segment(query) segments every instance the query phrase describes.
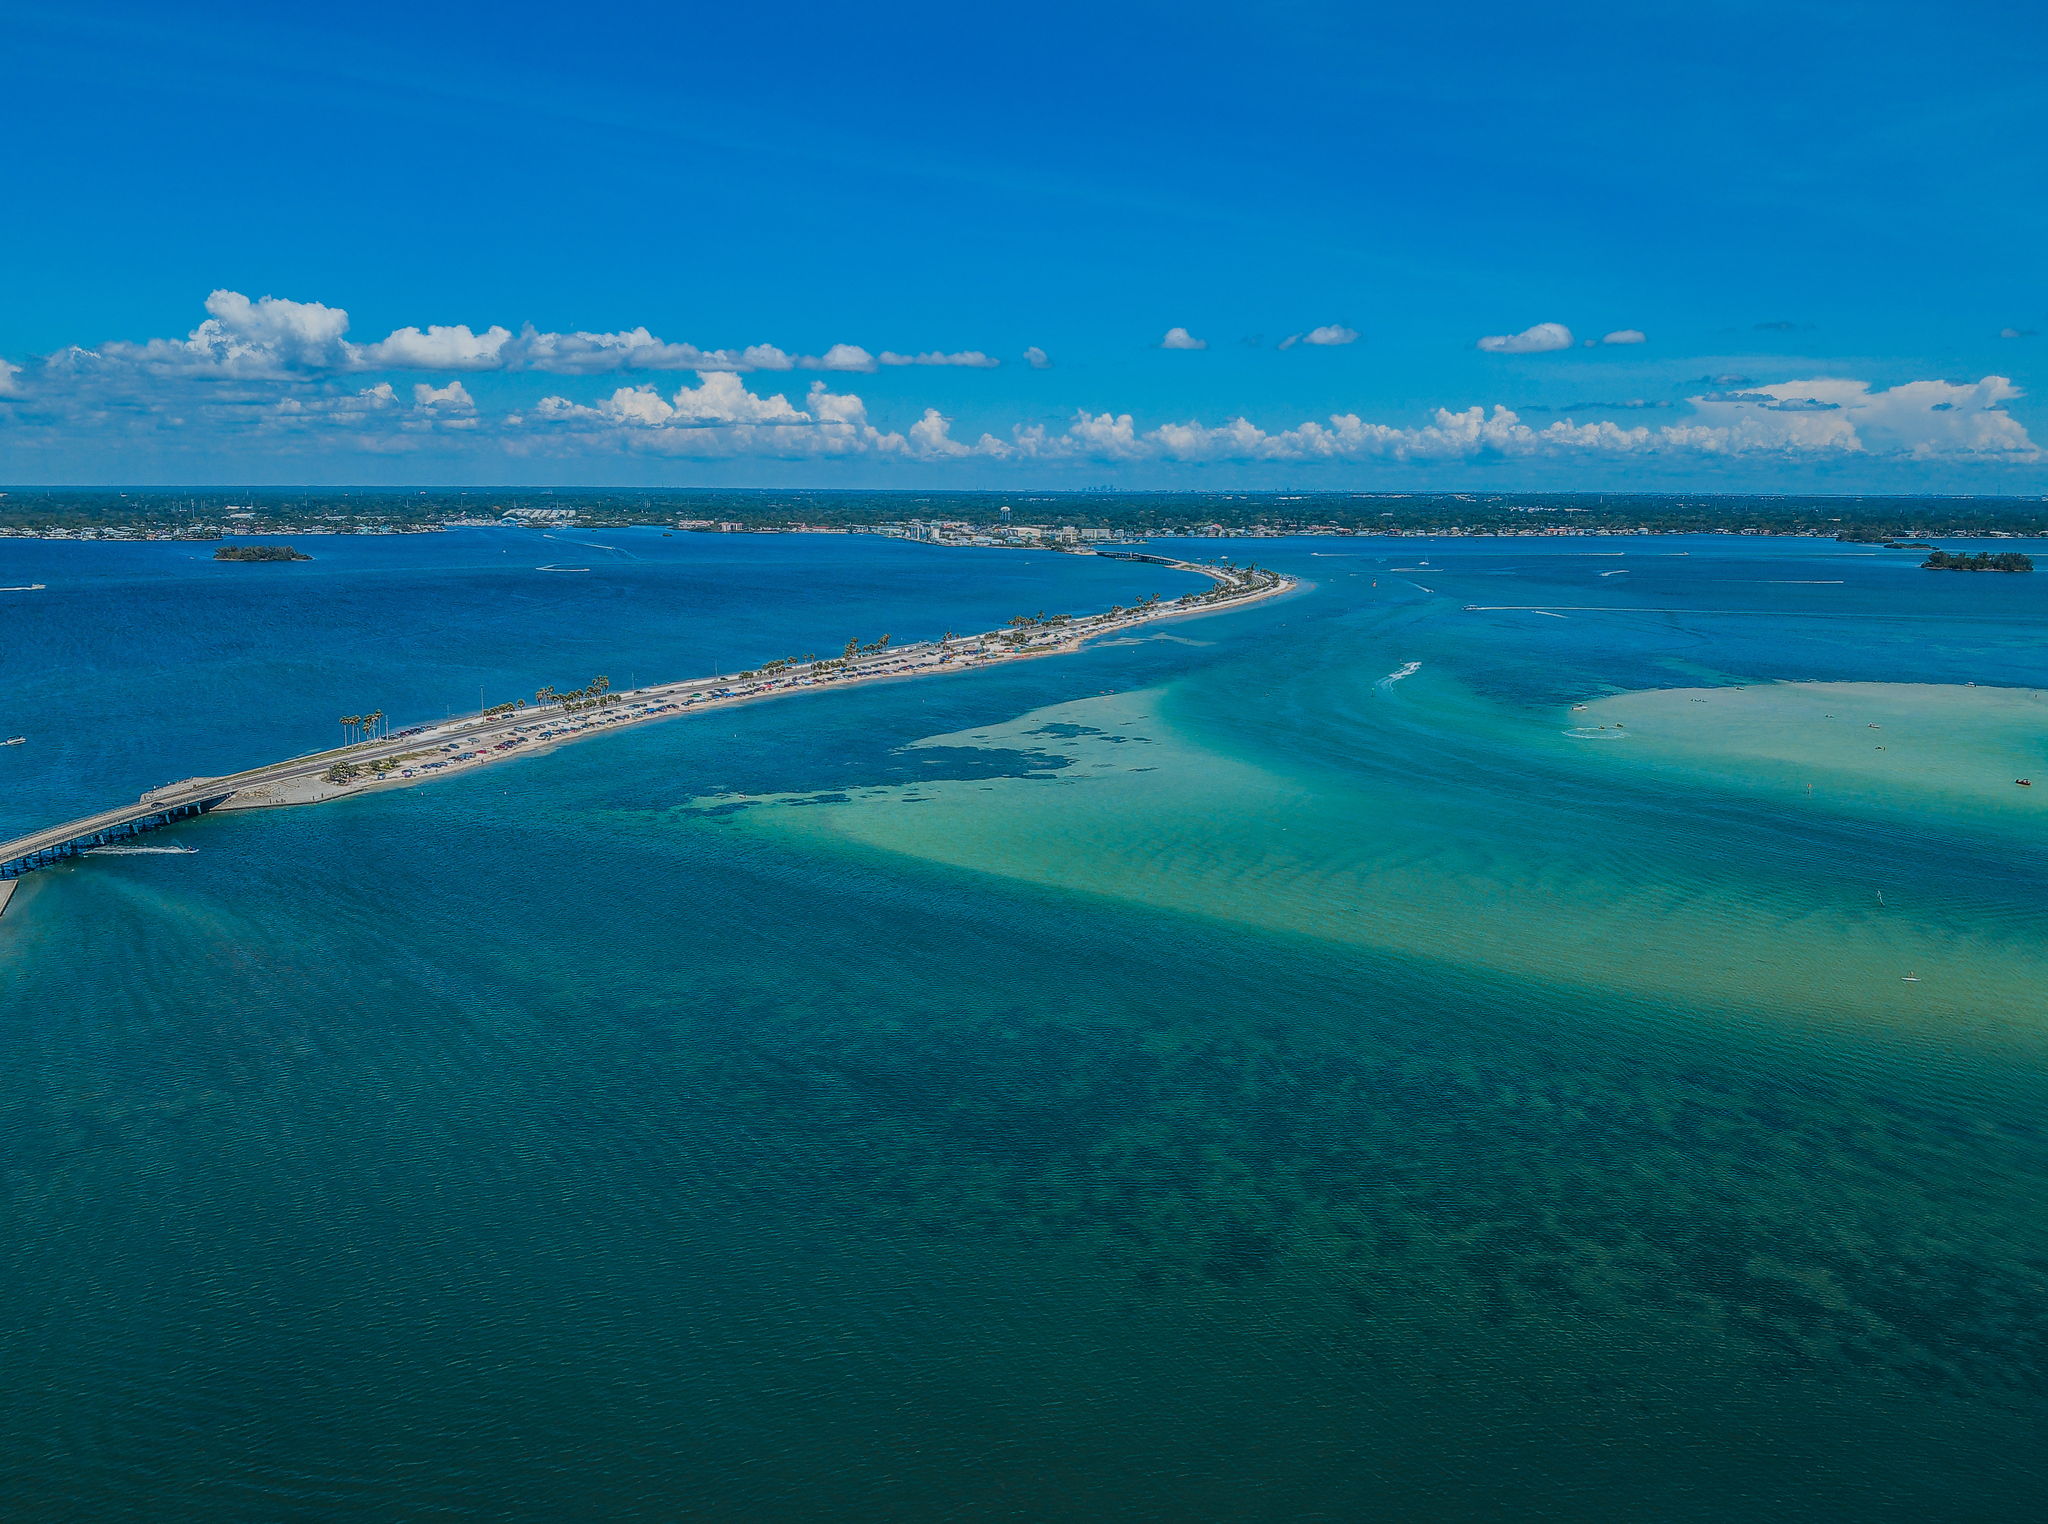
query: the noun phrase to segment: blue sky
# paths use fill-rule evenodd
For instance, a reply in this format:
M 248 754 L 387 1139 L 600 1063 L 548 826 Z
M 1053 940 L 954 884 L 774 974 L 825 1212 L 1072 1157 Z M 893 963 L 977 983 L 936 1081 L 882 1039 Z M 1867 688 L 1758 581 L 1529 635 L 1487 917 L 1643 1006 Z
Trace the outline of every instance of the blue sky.
M 2045 412 L 2043 19 L 2029 7 L 1965 4 L 1403 5 L 820 6 L 393 4 L 71 4 L 9 7 L 3 77 L 17 144 L 1 165 L 0 478 L 17 482 L 504 482 L 897 486 L 1538 487 L 2043 492 Z

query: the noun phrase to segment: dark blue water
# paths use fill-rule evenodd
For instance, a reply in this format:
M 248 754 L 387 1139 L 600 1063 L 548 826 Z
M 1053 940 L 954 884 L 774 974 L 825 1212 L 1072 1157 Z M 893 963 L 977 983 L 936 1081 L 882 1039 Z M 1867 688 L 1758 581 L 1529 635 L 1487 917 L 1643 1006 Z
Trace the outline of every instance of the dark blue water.
M 1287 778 L 1288 825 L 1367 873 L 1412 871 L 1412 853 L 1373 859 L 1365 817 L 1440 823 L 1475 906 L 1572 854 L 1605 797 L 1620 822 L 1610 899 L 1665 882 L 1779 908 L 1839 852 L 1903 853 L 2004 904 L 2041 887 L 2039 845 L 1957 825 L 1957 850 L 1880 820 L 1769 815 L 1729 793 L 1673 806 L 1536 747 L 1537 717 L 1598 692 L 1775 677 L 2046 685 L 2034 579 L 1946 577 L 1816 544 L 1630 543 L 1626 578 L 1550 542 L 1372 545 L 1339 541 L 1231 547 L 1319 582 L 1287 602 L 1178 625 L 1175 640 L 686 718 L 424 788 L 180 827 L 196 856 L 90 860 L 33 877 L 0 924 L 0 1145 L 10 1229 L 0 1244 L 0 1491 L 9 1517 L 40 1520 L 613 1519 L 2031 1519 L 2048 1475 L 2048 1162 L 2041 1016 L 2018 977 L 2043 935 L 2016 921 L 1972 944 L 2009 1039 L 1946 1052 L 1874 1005 L 1868 1023 L 1802 1021 L 1796 988 L 1743 1006 L 1494 965 L 1445 945 L 1360 946 L 1259 906 L 1301 882 L 1227 797 L 1192 825 L 1134 811 L 1118 839 L 1057 786 L 1016 803 L 1008 780 L 1061 777 L 1051 751 L 902 748 L 1110 691 L 1161 689 L 1178 728 L 1233 762 Z M 335 714 L 381 705 L 402 721 L 604 672 L 643 680 L 890 632 L 900 639 L 1181 588 L 1184 579 L 1128 566 L 844 541 L 578 536 L 622 551 L 533 554 L 531 534 L 316 543 L 311 566 L 212 566 L 187 547 L 0 546 L 0 582 L 50 582 L 9 615 L 1 678 L 5 820 L 27 825 L 137 788 L 326 742 Z M 763 828 L 724 795 L 861 796 L 937 779 L 976 788 L 1068 875 L 1049 882 Z M 1232 903 L 1199 915 L 1101 886 L 1142 879 L 1146 842 L 1210 830 Z M 1678 908 L 1632 924 L 1653 964 L 1700 935 L 1754 933 Z M 1816 1009 L 1845 1010 L 1825 932 L 1787 920 L 1773 935 L 1814 951 Z M 1558 618 L 1465 611 L 1468 603 L 1678 609 Z M 1372 708 L 1373 680 L 1415 659 L 1407 709 Z

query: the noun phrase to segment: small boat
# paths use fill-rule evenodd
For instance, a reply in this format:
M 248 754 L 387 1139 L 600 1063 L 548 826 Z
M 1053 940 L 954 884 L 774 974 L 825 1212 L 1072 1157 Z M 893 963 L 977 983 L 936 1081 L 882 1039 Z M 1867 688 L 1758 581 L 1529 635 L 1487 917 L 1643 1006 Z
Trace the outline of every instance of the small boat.
M 10 746 L 24 744 L 26 739 L 25 736 L 14 736 L 0 743 L 0 745 L 5 745 Z
M 2014 780 L 2017 786 L 2031 786 L 2031 779 L 2021 778 Z M 7 744 L 15 744 L 11 742 Z
M 1918 982 L 1917 974 L 1910 972 L 1902 978 L 1902 982 Z

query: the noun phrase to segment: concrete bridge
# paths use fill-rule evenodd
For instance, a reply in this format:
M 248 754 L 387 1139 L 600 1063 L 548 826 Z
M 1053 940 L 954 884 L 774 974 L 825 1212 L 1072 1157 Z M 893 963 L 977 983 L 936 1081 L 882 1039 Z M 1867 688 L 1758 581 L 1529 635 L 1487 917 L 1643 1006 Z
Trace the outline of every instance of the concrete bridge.
M 154 791 L 136 804 L 101 812 L 0 844 L 0 881 L 7 881 L 98 846 L 108 845 L 211 810 L 227 800 L 235 790 L 219 788 L 219 780 L 196 780 Z
M 211 811 L 233 799 L 236 794 L 256 787 L 318 778 L 339 760 L 359 764 L 421 748 L 425 733 L 431 731 L 431 744 L 442 744 L 503 727 L 505 720 L 478 716 L 408 732 L 382 740 L 319 752 L 221 777 L 188 779 L 143 793 L 138 801 L 5 841 L 0 841 L 0 884 L 99 846 L 111 844 Z

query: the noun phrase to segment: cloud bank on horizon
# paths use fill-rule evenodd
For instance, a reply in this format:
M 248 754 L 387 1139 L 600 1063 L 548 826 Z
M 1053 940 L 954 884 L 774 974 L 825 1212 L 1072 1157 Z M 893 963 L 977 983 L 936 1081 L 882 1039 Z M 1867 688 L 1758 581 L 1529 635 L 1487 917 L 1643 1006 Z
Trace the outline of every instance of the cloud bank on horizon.
M 49 358 L 46 366 L 77 371 L 129 369 L 159 375 L 218 375 L 246 379 L 280 379 L 311 372 L 405 370 L 448 371 L 529 371 L 585 375 L 620 370 L 751 372 L 801 370 L 871 373 L 881 366 L 949 366 L 991 369 L 1002 362 L 980 351 L 901 353 L 836 342 L 817 355 L 792 355 L 769 343 L 715 351 L 656 338 L 645 326 L 621 332 L 541 332 L 526 324 L 518 333 L 494 324 L 479 332 L 466 325 L 407 326 L 370 345 L 348 341 L 349 315 L 341 308 L 268 296 L 253 301 L 237 291 L 213 291 L 204 304 L 208 315 L 186 338 L 107 343 L 94 350 L 74 346 Z
M 1568 418 L 1537 425 L 1497 401 L 1433 408 L 1420 423 L 1373 421 L 1352 410 L 1268 428 L 1243 416 L 1139 425 L 1136 410 L 1070 408 L 1064 426 L 1023 419 L 956 439 L 954 415 L 935 403 L 910 404 L 896 423 L 875 421 L 864 398 L 816 379 L 800 397 L 749 388 L 745 378 L 779 371 L 871 375 L 915 366 L 990 371 L 1002 362 L 981 350 L 901 352 L 836 342 L 813 356 L 766 344 L 712 350 L 656 338 L 646 327 L 603 333 L 444 325 L 404 326 L 371 343 L 351 341 L 347 311 L 326 304 L 216 290 L 205 302 L 206 317 L 185 337 L 71 346 L 29 363 L 0 362 L 0 436 L 36 443 L 127 434 L 287 450 L 319 439 L 370 455 L 466 448 L 474 461 L 624 455 L 700 460 L 869 458 L 915 462 L 1245 464 L 1605 459 L 1866 458 L 2033 464 L 2043 453 L 2005 405 L 2023 394 L 2009 378 L 1993 375 L 1969 382 L 1919 378 L 1884 387 L 1862 379 L 1823 376 L 1758 383 L 1730 374 L 1686 398 L 1690 416 L 1657 426 Z M 695 380 L 667 393 L 645 381 L 581 400 L 552 391 L 536 399 L 481 403 L 460 378 L 526 374 L 578 378 L 633 372 L 687 371 Z M 1545 322 L 1477 342 L 1489 354 L 1543 356 L 1575 348 L 1569 328 Z M 1289 336 L 1278 348 L 1354 346 L 1359 331 L 1334 323 Z M 1161 350 L 1203 350 L 1208 344 L 1177 325 L 1156 344 Z M 1606 333 L 1602 346 L 1638 346 L 1645 335 L 1630 328 Z M 1028 370 L 1050 369 L 1046 351 L 1033 345 L 1020 356 Z M 401 388 L 389 376 L 458 374 Z
M 557 11 L 463 0 L 299 8 L 219 0 L 206 22 L 132 0 L 70 0 L 10 34 L 9 108 L 18 121 L 73 124 L 0 161 L 0 202 L 17 215 L 0 252 L 0 481 L 503 481 L 511 468 L 560 484 L 1286 486 L 2048 492 L 2032 430 L 2048 430 L 2048 300 L 2041 295 L 2040 92 L 2048 30 L 1870 0 L 1851 31 L 1819 0 L 1771 6 L 1766 46 L 1742 0 L 1670 13 L 1598 0 L 1443 7 L 1187 3 L 1153 11 L 1045 0 L 1032 22 L 916 0 L 884 29 L 863 9 L 818 3 L 699 12 L 656 0 Z M 1842 125 L 1868 120 L 1877 90 L 1882 143 Z

